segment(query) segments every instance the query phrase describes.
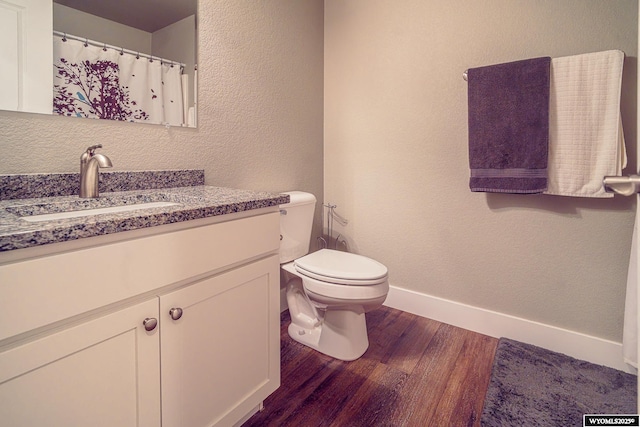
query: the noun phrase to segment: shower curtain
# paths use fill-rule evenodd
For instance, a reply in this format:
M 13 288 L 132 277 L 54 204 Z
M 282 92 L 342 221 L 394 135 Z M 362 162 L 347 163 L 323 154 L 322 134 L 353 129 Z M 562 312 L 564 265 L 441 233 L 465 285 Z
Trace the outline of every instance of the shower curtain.
M 150 60 L 110 48 L 102 47 L 69 38 L 54 35 L 54 94 L 53 109 L 55 114 L 70 116 L 182 126 L 184 122 L 181 70 L 179 65 L 162 63 L 159 59 Z

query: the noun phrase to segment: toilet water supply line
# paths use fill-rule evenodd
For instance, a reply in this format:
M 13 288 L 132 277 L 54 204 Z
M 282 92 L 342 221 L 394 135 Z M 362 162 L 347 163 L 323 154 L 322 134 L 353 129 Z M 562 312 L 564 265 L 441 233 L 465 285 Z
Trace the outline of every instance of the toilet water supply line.
M 337 213 L 335 209 L 338 205 L 333 205 L 329 203 L 323 204 L 323 208 L 327 208 L 327 235 L 330 241 L 333 235 L 333 220 L 335 219 L 340 225 L 345 226 L 348 224 L 348 220 Z M 318 237 L 319 245 L 322 248 L 327 248 L 328 244 L 327 240 L 323 237 Z M 341 233 L 335 238 L 334 249 L 338 249 L 338 244 L 340 241 Z M 342 241 L 346 247 L 346 242 L 342 240 Z

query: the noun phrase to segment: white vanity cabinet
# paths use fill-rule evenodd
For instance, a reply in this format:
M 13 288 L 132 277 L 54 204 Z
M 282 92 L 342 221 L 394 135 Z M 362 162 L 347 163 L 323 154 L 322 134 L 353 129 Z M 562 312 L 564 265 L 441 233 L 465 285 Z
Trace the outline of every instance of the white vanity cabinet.
M 90 238 L 84 247 L 61 245 L 59 251 L 18 260 L 0 257 L 0 298 L 7 310 L 0 310 L 0 422 L 4 426 L 148 426 L 179 427 L 232 426 L 254 410 L 280 385 L 279 308 L 279 215 L 276 207 L 210 220 L 197 220 L 114 237 Z

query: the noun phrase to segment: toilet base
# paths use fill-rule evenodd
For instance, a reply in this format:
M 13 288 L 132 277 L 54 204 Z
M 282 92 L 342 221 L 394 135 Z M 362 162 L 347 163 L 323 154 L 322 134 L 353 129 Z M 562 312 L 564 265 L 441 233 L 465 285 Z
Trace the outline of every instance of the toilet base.
M 288 328 L 288 332 L 292 339 L 322 353 L 340 360 L 349 361 L 356 360 L 364 354 L 369 345 L 366 324 L 365 312 L 359 312 L 349 309 L 327 309 L 321 323 L 313 327 L 304 327 L 296 324 L 292 321 Z

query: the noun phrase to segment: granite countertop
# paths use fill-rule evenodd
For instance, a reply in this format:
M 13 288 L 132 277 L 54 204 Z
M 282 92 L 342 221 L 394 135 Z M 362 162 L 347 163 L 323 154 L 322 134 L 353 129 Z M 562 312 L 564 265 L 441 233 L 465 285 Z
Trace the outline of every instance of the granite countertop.
M 81 199 L 77 196 L 65 196 L 4 200 L 0 200 L 0 252 L 96 236 L 221 215 L 280 205 L 289 202 L 289 195 L 242 190 L 200 185 L 184 187 L 110 192 L 100 193 L 100 199 Z M 21 218 L 25 216 L 68 211 L 70 206 L 83 209 L 99 208 L 117 205 L 146 203 L 148 202 L 170 202 L 176 205 L 136 210 L 38 222 L 29 222 Z

